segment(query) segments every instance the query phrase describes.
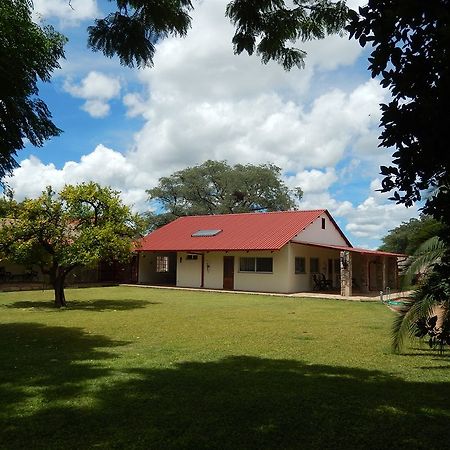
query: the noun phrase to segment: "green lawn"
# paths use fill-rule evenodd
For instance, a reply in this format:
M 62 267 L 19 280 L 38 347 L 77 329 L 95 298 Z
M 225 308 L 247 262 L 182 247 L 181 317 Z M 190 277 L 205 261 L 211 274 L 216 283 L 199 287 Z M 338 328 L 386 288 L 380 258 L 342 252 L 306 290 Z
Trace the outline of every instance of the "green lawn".
M 6 449 L 238 449 L 323 449 L 374 448 L 441 449 L 450 447 L 450 357 L 440 357 L 422 345 L 414 345 L 401 356 L 390 354 L 389 335 L 393 313 L 380 304 L 308 299 L 135 288 L 112 287 L 106 288 L 66 290 L 70 308 L 57 311 L 50 306 L 51 291 L 0 293 L 0 449 Z

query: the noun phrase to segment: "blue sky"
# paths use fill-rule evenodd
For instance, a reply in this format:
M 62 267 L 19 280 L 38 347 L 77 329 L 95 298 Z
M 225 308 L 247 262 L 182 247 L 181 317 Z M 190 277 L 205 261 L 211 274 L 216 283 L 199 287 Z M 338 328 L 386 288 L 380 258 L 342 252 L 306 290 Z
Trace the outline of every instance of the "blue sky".
M 273 163 L 282 168 L 284 181 L 291 187 L 301 186 L 305 194 L 298 207 L 305 209 L 328 208 L 353 245 L 376 248 L 388 230 L 417 215 L 417 209 L 396 205 L 376 190 L 380 185 L 379 166 L 390 162 L 390 152 L 378 149 L 379 104 L 387 100 L 389 96 L 367 72 L 367 52 L 346 37 L 333 36 L 323 40 L 297 45 L 308 52 L 305 69 L 286 73 L 276 64 L 262 65 L 257 56 L 233 55 L 231 40 L 233 28 L 224 16 L 226 0 L 194 1 L 193 25 L 186 39 L 170 38 L 158 43 L 154 67 L 140 70 L 121 67 L 118 61 L 88 50 L 86 28 L 110 6 L 109 2 L 98 0 L 71 0 L 72 9 L 66 0 L 34 0 L 36 19 L 53 25 L 69 38 L 61 70 L 55 71 L 52 81 L 41 86 L 40 93 L 52 112 L 55 123 L 65 131 L 62 135 L 49 141 L 40 150 L 29 146 L 17 156 L 21 166 L 8 181 L 18 198 L 37 196 L 47 184 L 59 190 L 64 184 L 92 180 L 121 190 L 124 200 L 140 212 L 155 207 L 146 201 L 145 190 L 155 186 L 159 178 L 190 165 L 200 164 L 207 159 L 226 160 L 230 163 Z M 350 6 L 357 6 L 364 1 L 350 0 Z

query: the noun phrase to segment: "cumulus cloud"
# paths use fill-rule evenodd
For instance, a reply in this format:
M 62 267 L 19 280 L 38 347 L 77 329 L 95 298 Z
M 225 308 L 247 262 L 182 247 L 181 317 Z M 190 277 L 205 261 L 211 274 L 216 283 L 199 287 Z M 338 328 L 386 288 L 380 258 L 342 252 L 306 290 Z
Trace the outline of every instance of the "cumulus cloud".
M 402 222 L 409 220 L 412 217 L 417 217 L 419 213 L 417 206 L 408 209 L 404 205 L 400 205 L 388 200 L 389 194 L 380 192 L 381 184 L 381 180 L 377 178 L 371 181 L 370 186 L 370 195 L 361 203 L 347 212 L 346 217 L 347 221 L 346 230 L 358 238 L 374 240 L 379 240 L 385 235 L 387 231 L 396 227 Z
M 64 90 L 69 93 L 74 97 L 81 98 L 86 100 L 82 107 L 82 109 L 89 113 L 93 118 L 102 118 L 109 114 L 110 108 L 108 101 L 119 96 L 121 89 L 121 84 L 119 78 L 106 75 L 100 72 L 94 71 L 90 71 L 87 76 L 83 78 L 79 84 L 75 84 L 68 79 L 64 83 Z
M 92 152 L 82 156 L 79 161 L 67 161 L 60 170 L 53 163 L 43 164 L 36 156 L 31 156 L 21 162 L 21 166 L 14 171 L 13 176 L 6 180 L 7 184 L 14 190 L 16 196 L 19 200 L 27 197 L 32 198 L 38 196 L 50 184 L 55 190 L 59 190 L 66 184 L 76 184 L 82 182 L 94 181 L 102 185 L 109 186 L 122 192 L 122 198 L 128 205 L 133 205 L 136 210 L 144 210 L 147 196 L 145 191 L 150 185 L 140 184 L 136 181 L 136 168 L 127 160 L 126 156 L 119 152 L 99 144 Z
M 59 19 L 61 26 L 77 26 L 82 20 L 92 19 L 100 15 L 96 0 L 71 0 L 70 2 L 67 0 L 34 0 L 34 13 L 35 19 L 44 19 L 55 18 Z
M 136 135 L 135 146 L 129 157 L 145 166 L 151 166 L 166 174 L 190 164 L 200 163 L 206 159 L 226 159 L 232 163 L 258 163 L 273 162 L 288 172 L 297 173 L 310 168 L 322 169 L 336 165 L 344 156 L 349 145 L 369 132 L 376 121 L 378 104 L 383 98 L 383 93 L 376 82 L 370 81 L 347 91 L 329 88 L 323 90 L 313 99 L 310 93 L 316 72 L 352 65 L 362 50 L 357 42 L 335 36 L 319 41 L 299 45 L 309 52 L 306 69 L 286 72 L 277 64 L 262 65 L 258 57 L 244 55 L 234 56 L 231 44 L 234 29 L 223 16 L 226 1 L 204 2 L 196 8 L 193 19 L 193 27 L 186 39 L 167 39 L 158 45 L 154 68 L 142 71 L 139 78 L 145 89 L 139 93 L 129 93 L 123 98 L 130 117 L 142 116 L 147 122 Z

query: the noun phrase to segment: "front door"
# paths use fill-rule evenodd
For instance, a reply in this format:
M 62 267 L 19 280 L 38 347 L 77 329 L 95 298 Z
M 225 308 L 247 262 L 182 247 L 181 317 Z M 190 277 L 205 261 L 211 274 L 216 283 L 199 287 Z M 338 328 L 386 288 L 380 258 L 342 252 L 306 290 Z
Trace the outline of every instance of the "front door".
M 234 256 L 224 256 L 223 261 L 223 289 L 228 290 L 233 290 L 234 288 Z

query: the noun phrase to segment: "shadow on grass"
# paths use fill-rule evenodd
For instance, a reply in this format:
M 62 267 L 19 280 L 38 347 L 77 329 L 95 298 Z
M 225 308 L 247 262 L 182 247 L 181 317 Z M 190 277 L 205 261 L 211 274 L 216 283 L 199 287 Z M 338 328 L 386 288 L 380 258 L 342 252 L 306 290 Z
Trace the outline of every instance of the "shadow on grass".
M 79 310 L 96 311 L 100 312 L 109 310 L 124 311 L 144 308 L 149 305 L 153 305 L 160 304 L 160 302 L 152 302 L 143 300 L 127 299 L 116 300 L 106 299 L 91 300 L 85 300 L 81 301 L 75 300 L 68 300 L 66 310 Z M 43 301 L 31 301 L 23 300 L 10 303 L 5 305 L 6 308 L 25 309 L 35 309 L 52 310 L 57 312 L 61 310 L 54 307 L 53 301 L 41 300 Z
M 101 367 L 100 362 L 115 356 L 111 351 L 114 347 L 128 345 L 126 341 L 114 341 L 102 336 L 88 334 L 82 328 L 52 327 L 34 323 L 11 323 L 0 325 L 0 412 L 5 413 L 13 413 L 21 402 L 34 395 L 31 391 L 35 390 L 38 397 L 44 392 L 45 401 L 58 398 L 72 398 L 83 390 L 83 382 L 106 376 L 111 373 L 109 368 Z M 0 448 L 6 448 L 0 444 Z
M 23 412 L 20 407 L 21 399 L 9 398 L 8 412 L 2 415 L 0 426 L 0 447 L 11 449 L 25 448 L 33 444 L 33 448 L 46 449 L 74 448 L 131 449 L 313 449 L 394 448 L 398 449 L 441 448 L 450 440 L 450 383 L 408 383 L 383 372 L 325 365 L 312 365 L 299 361 L 239 356 L 229 357 L 212 362 L 184 362 L 169 368 L 150 369 L 136 368 L 118 374 L 104 366 L 104 360 L 113 356 L 101 348 L 127 344 L 98 336 L 84 335 L 79 329 L 63 329 L 14 324 L 1 329 L 2 347 L 15 342 L 15 327 L 19 327 L 20 336 L 28 345 L 20 345 L 26 353 L 17 355 L 12 346 L 2 350 L 2 358 L 20 359 L 21 371 L 5 370 L 2 382 L 3 393 L 22 392 L 31 382 L 41 389 L 34 394 L 43 398 L 37 409 Z M 105 375 L 109 380 L 100 385 L 94 383 Z M 48 361 L 49 356 L 59 358 L 57 365 Z M 58 352 L 44 350 L 53 346 L 57 346 Z

